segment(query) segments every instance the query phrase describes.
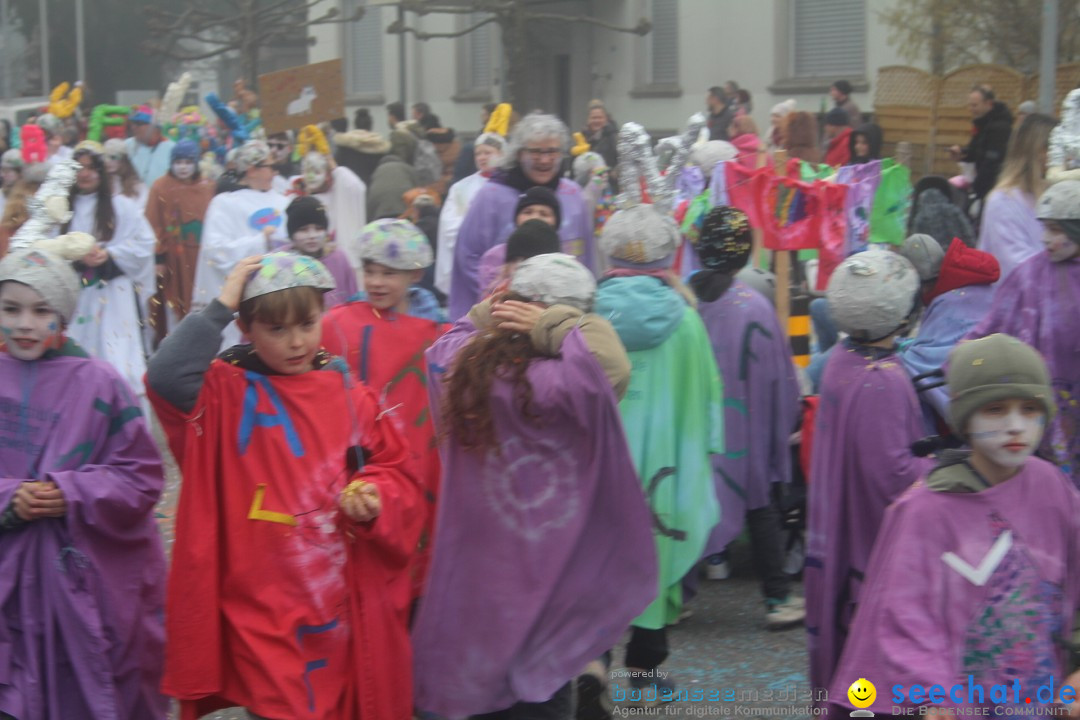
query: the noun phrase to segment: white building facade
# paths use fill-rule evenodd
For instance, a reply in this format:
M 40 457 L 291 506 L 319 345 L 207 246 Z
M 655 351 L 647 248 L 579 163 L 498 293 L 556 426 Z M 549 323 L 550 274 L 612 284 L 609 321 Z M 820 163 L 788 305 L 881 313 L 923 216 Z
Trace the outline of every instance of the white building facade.
M 635 120 L 656 134 L 676 131 L 692 113 L 704 109 L 707 89 L 732 79 L 752 94 L 753 116 L 763 133 L 768 126 L 771 106 L 792 97 L 801 109 L 816 113 L 831 105 L 827 89 L 834 80 L 847 79 L 855 88 L 854 100 L 864 112 L 872 111 L 873 84 L 879 67 L 906 63 L 888 42 L 889 30 L 879 17 L 895 0 L 568 0 L 538 5 L 538 12 L 590 17 L 618 27 L 633 27 L 642 16 L 652 22 L 653 31 L 644 36 L 620 33 L 585 22 L 539 22 L 531 30 L 530 82 L 544 109 L 562 116 L 575 129 L 584 125 L 585 107 L 591 98 L 601 98 L 617 122 Z M 481 104 L 499 101 L 503 61 L 498 27 L 493 23 L 458 38 L 418 41 L 411 33 L 404 38 L 384 31 L 398 16 L 397 7 L 377 5 L 378 0 L 333 0 L 346 17 L 364 5 L 365 17 L 357 22 L 312 27 L 315 42 L 309 49 L 310 63 L 341 57 L 345 64 L 348 115 L 359 107 L 369 107 L 378 131 L 386 129 L 385 103 L 402 99 L 402 78 L 406 104 L 426 101 L 446 126 L 468 134 L 478 131 Z M 471 26 L 486 16 L 434 14 L 418 17 L 409 13 L 405 25 L 427 32 L 455 32 Z

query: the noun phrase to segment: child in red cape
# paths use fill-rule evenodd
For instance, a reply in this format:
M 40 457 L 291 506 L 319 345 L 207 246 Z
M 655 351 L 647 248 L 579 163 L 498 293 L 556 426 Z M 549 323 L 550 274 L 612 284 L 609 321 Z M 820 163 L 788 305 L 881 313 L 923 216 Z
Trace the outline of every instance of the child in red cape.
M 419 534 L 420 500 L 402 438 L 381 412 L 375 393 L 351 378 L 342 364 L 320 347 L 323 294 L 335 286 L 325 266 L 309 257 L 275 253 L 242 260 L 230 275 L 219 298 L 201 312 L 188 315 L 153 358 L 146 378 L 152 400 L 184 475 L 166 609 L 167 649 L 163 691 L 181 700 L 181 720 L 192 720 L 221 707 L 241 705 L 255 716 L 272 720 L 400 720 L 412 711 L 411 655 L 403 598 L 387 591 L 407 568 Z M 253 344 L 236 346 L 214 359 L 222 332 L 239 309 L 238 325 Z
M 365 300 L 355 299 L 330 311 L 323 317 L 323 343 L 329 352 L 344 359 L 353 375 L 379 395 L 390 419 L 405 440 L 414 470 L 423 487 L 425 522 L 411 574 L 411 598 L 421 595 L 429 563 L 440 471 L 440 465 L 428 400 L 428 377 L 423 354 L 448 327 L 430 319 L 409 314 L 409 288 L 433 261 L 433 253 L 427 237 L 409 221 L 384 219 L 369 224 L 360 235 L 357 243 L 364 268 Z

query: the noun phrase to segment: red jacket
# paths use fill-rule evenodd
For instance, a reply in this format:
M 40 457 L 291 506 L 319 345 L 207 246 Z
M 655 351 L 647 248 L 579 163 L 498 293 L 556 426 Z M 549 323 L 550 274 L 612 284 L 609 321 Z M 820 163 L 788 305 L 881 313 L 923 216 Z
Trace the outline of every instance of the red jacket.
M 761 149 L 762 144 L 759 138 L 753 133 L 745 133 L 736 137 L 731 141 L 738 151 L 737 162 L 741 165 L 749 169 L 755 169 L 758 165 L 758 154 Z
M 187 415 L 154 394 L 149 394 L 183 473 L 166 607 L 167 646 L 162 691 L 181 700 L 181 720 L 193 720 L 219 708 L 240 705 L 259 715 L 304 720 L 400 720 L 412 714 L 411 648 L 407 631 L 408 595 L 405 575 L 420 532 L 420 491 L 410 471 L 406 447 L 392 423 L 383 417 L 375 394 L 345 373 L 329 369 L 290 376 L 269 376 L 216 360 L 210 366 L 195 407 Z M 349 471 L 349 457 L 359 460 L 361 477 L 379 487 L 382 514 L 368 523 L 353 523 L 339 509 L 340 493 L 355 476 Z
M 847 165 L 851 161 L 850 138 L 852 132 L 852 128 L 847 128 L 829 141 L 827 151 L 825 157 L 825 163 L 833 167 Z

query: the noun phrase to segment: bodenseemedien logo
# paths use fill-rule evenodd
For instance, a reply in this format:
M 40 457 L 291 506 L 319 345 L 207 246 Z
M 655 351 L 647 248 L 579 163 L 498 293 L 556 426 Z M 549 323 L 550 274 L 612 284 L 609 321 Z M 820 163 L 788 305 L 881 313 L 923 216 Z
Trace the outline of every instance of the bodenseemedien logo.
M 874 713 L 866 709 L 872 705 L 876 699 L 876 688 L 870 681 L 864 678 L 858 678 L 849 688 L 847 694 L 849 701 L 852 705 L 858 709 L 850 713 L 850 717 L 874 717 Z

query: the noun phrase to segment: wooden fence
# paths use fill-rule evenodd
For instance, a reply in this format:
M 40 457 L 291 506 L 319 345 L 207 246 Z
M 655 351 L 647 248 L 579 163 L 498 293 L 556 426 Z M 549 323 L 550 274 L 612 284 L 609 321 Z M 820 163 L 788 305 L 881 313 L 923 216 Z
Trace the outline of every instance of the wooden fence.
M 992 87 L 998 100 L 1004 102 L 1014 113 L 1020 103 L 1038 96 L 1039 75 L 1026 76 L 1010 68 L 998 65 L 981 64 L 959 68 L 943 76 L 935 76 L 920 69 L 903 66 L 882 67 L 877 75 L 874 109 L 876 121 L 882 128 L 884 141 L 883 153 L 887 156 L 894 155 L 897 143 L 908 141 L 911 148 L 910 167 L 914 176 L 930 174 L 953 175 L 958 172 L 957 165 L 949 156 L 948 149 L 953 145 L 965 146 L 970 138 L 972 123 L 967 104 L 971 88 L 976 84 L 987 84 Z M 1057 68 L 1054 108 L 1059 108 L 1066 94 L 1080 85 L 1080 63 L 1073 63 Z

